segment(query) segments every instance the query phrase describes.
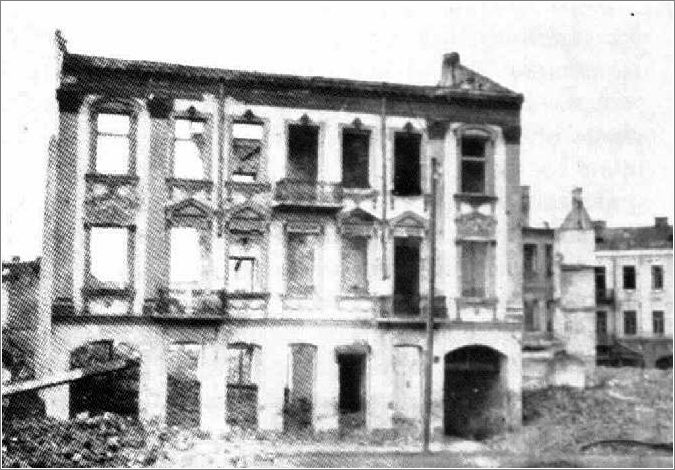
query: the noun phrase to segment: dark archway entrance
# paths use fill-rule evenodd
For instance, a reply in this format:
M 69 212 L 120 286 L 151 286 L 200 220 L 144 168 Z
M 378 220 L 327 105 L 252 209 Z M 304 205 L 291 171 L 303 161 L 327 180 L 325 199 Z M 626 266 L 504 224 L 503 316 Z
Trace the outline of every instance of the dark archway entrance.
M 503 382 L 502 366 L 503 356 L 495 350 L 485 346 L 466 346 L 445 355 L 444 394 L 444 434 L 482 440 L 504 430 L 506 422 L 506 388 Z
M 76 349 L 70 355 L 70 369 L 93 367 L 115 361 L 123 360 L 127 362 L 127 367 L 98 375 L 87 376 L 70 384 L 70 416 L 74 417 L 83 412 L 87 412 L 91 415 L 97 415 L 106 412 L 110 412 L 125 416 L 138 417 L 139 405 L 140 361 L 140 355 L 134 348 L 122 343 L 116 344 L 111 340 L 91 342 Z
M 366 355 L 355 353 L 339 353 L 337 358 L 339 373 L 339 424 L 341 428 L 350 429 L 362 427 L 365 425 L 366 400 Z

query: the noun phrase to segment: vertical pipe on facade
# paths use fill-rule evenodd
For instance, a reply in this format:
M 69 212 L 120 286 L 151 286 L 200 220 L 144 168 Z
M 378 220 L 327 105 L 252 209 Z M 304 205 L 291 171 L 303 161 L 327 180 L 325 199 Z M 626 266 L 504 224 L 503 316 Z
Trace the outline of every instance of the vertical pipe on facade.
M 429 243 L 430 247 L 429 266 L 429 289 L 428 312 L 426 330 L 426 351 L 425 364 L 424 397 L 423 432 L 423 451 L 428 453 L 430 438 L 430 422 L 432 390 L 432 373 L 434 337 L 433 336 L 434 314 L 435 279 L 436 233 L 436 196 L 437 191 L 436 158 L 432 156 L 431 163 L 431 189 L 431 212 L 429 232 Z
M 217 208 L 220 213 L 223 209 L 223 192 L 222 188 L 223 184 L 223 170 L 224 158 L 223 154 L 225 133 L 224 132 L 225 121 L 224 112 L 225 107 L 224 98 L 224 84 L 219 81 L 219 86 L 217 104 L 217 117 L 218 159 L 217 184 Z M 218 226 L 218 235 L 221 234 L 220 223 Z
M 382 198 L 381 221 L 382 225 L 381 236 L 382 268 L 382 279 L 385 280 L 388 278 L 387 248 L 386 242 L 387 218 L 387 162 L 386 149 L 387 145 L 386 132 L 386 98 L 383 94 L 381 101 L 381 127 L 380 131 L 381 135 L 381 150 L 382 160 L 381 164 L 382 180 Z

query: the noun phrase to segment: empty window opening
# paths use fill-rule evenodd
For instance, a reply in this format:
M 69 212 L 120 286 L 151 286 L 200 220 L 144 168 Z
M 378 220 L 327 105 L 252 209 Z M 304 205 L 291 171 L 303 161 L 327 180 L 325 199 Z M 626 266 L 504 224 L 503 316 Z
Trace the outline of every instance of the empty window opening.
M 596 334 L 598 339 L 606 337 L 608 331 L 607 316 L 607 311 L 596 311 Z
M 552 334 L 554 330 L 554 321 L 555 301 L 549 299 L 546 303 L 546 333 Z
M 85 372 L 90 371 L 98 367 L 115 367 L 112 371 L 96 375 L 88 375 L 70 384 L 70 416 L 74 417 L 81 413 L 86 412 L 92 415 L 98 415 L 105 412 L 109 412 L 131 417 L 138 417 L 139 405 L 140 361 L 140 354 L 133 348 L 123 343 L 116 344 L 111 340 L 91 342 L 76 349 L 70 354 L 70 370 L 79 369 Z
M 492 349 L 484 346 L 470 346 L 458 349 L 445 356 L 444 399 L 444 430 L 446 435 L 450 435 L 481 440 L 504 431 L 506 426 L 507 398 L 505 376 L 502 372 L 503 355 Z
M 539 302 L 535 300 L 529 300 L 524 302 L 524 319 L 525 327 L 526 331 L 539 331 Z
M 393 194 L 400 196 L 413 196 L 421 194 L 420 153 L 421 139 L 421 134 L 409 133 L 396 133 L 394 141 L 394 183 Z
M 89 233 L 89 265 L 87 286 L 93 288 L 121 289 L 128 286 L 130 279 L 129 267 L 131 264 L 129 259 L 132 255 L 129 242 L 129 229 L 125 227 L 91 227 Z
M 369 188 L 369 149 L 370 133 L 366 131 L 344 130 L 342 137 L 342 183 L 344 188 Z
M 636 311 L 624 311 L 624 335 L 628 336 L 637 335 L 637 318 Z
M 341 285 L 343 294 L 364 294 L 368 292 L 367 265 L 367 253 L 368 239 L 364 237 L 344 237 L 342 243 L 342 268 Z
M 363 354 L 339 354 L 337 358 L 339 373 L 339 427 L 344 428 L 351 429 L 365 426 L 366 396 L 366 356 Z
M 298 296 L 310 296 L 314 294 L 314 276 L 315 254 L 315 237 L 307 234 L 293 233 L 289 233 L 287 241 L 287 288 L 288 294 Z
M 663 266 L 651 266 L 652 288 L 654 290 L 663 290 Z
M 167 425 L 194 428 L 199 426 L 201 411 L 201 395 L 200 366 L 201 344 L 177 343 L 169 346 L 166 359 L 167 373 L 166 418 Z
M 316 182 L 318 173 L 318 139 L 319 129 L 317 126 L 305 125 L 289 125 L 288 130 L 289 134 L 288 139 L 288 160 L 287 175 L 289 179 L 310 182 Z
M 171 287 L 175 289 L 189 289 L 198 287 L 201 279 L 202 261 L 200 242 L 200 233 L 198 229 L 186 227 L 172 227 L 171 232 L 170 277 Z
M 603 266 L 599 267 L 595 267 L 594 271 L 595 273 L 595 285 L 596 291 L 599 297 L 603 297 L 606 292 L 606 268 Z
M 553 277 L 553 246 L 550 244 L 545 244 L 545 269 L 547 277 Z
M 485 138 L 474 136 L 463 136 L 461 140 L 461 191 L 464 193 L 471 193 L 484 194 L 486 191 L 486 153 L 487 141 Z
M 205 179 L 207 176 L 207 161 L 208 155 L 206 151 L 205 124 L 203 121 L 199 121 L 182 118 L 175 119 L 174 146 L 174 175 L 176 178 L 191 179 Z
M 257 181 L 261 163 L 264 129 L 262 123 L 242 123 L 234 122 L 232 129 L 232 146 L 233 164 L 231 176 L 232 181 L 245 182 L 253 182 Z
M 313 423 L 314 389 L 316 362 L 316 346 L 305 344 L 295 344 L 290 346 L 290 353 L 287 386 L 284 393 L 283 425 L 285 430 L 294 431 L 311 428 Z
M 252 344 L 233 344 L 228 346 L 227 411 L 227 423 L 243 428 L 255 428 L 257 424 L 258 392 L 258 382 L 261 351 L 260 347 Z
M 652 316 L 653 332 L 655 336 L 664 336 L 664 311 L 653 311 Z
M 254 292 L 254 287 L 255 259 L 250 257 L 229 257 L 229 264 L 228 289 L 231 292 Z
M 127 174 L 130 170 L 130 116 L 125 114 L 113 114 L 99 113 L 96 118 L 96 149 L 95 168 L 97 173 L 104 174 Z
M 623 288 L 629 290 L 634 290 L 636 287 L 636 275 L 635 266 L 623 266 Z
M 538 252 L 536 244 L 525 244 L 523 249 L 524 263 L 524 268 L 526 276 L 531 276 L 537 273 L 538 261 Z
M 394 313 L 397 315 L 419 315 L 420 291 L 419 287 L 420 281 L 420 251 L 421 239 L 416 237 L 395 237 L 394 268 Z
M 483 298 L 490 295 L 492 286 L 490 280 L 494 255 L 491 250 L 488 242 L 463 242 L 461 246 L 461 255 L 462 297 L 476 297 Z

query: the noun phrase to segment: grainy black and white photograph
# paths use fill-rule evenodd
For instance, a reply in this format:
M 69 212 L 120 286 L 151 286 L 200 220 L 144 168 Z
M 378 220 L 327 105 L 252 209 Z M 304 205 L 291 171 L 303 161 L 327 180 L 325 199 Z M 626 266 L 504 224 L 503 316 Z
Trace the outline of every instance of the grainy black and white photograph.
M 1 2 L 2 468 L 673 468 L 674 3 L 665 2 Z

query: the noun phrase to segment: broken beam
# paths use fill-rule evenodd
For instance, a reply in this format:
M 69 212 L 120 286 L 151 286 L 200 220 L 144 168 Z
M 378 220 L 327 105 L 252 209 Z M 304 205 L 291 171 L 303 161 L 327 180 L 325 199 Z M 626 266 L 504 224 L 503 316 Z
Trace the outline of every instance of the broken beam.
M 128 368 L 132 365 L 131 361 L 123 360 L 119 360 L 75 369 L 44 378 L 5 384 L 2 385 L 2 397 L 9 395 L 32 390 L 37 390 L 75 381 L 91 376 L 98 375 Z

